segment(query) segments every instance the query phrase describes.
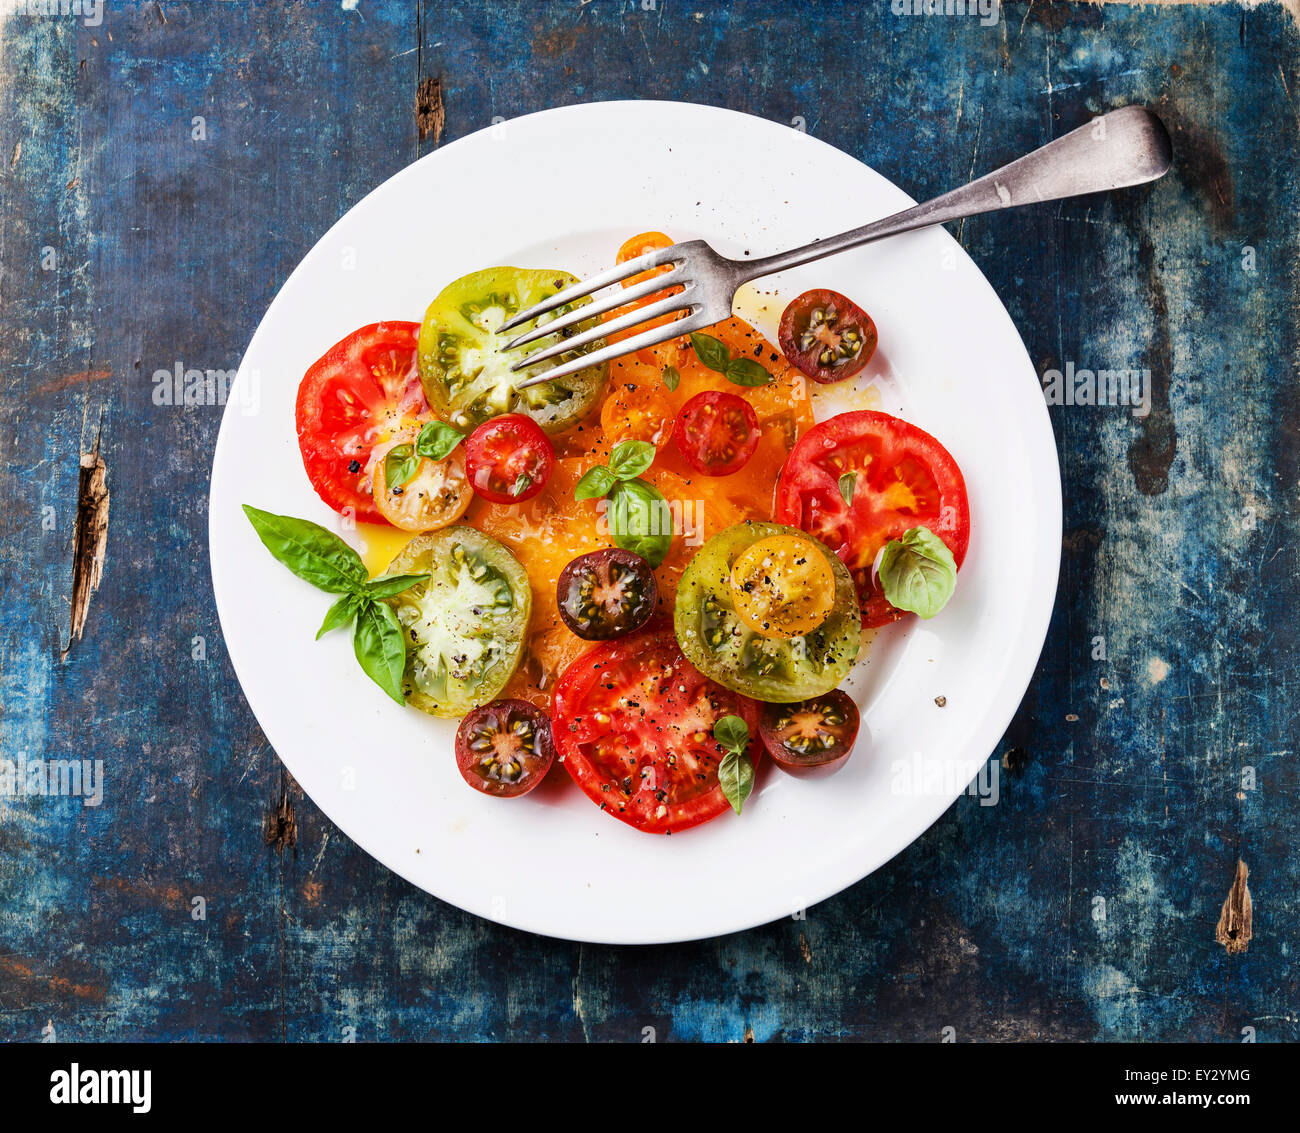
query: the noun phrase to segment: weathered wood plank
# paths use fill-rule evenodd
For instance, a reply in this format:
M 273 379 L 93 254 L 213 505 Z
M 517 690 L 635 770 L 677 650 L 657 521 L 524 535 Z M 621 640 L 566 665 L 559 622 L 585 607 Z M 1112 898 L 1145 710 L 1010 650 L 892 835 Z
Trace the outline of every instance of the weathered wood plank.
M 593 1038 L 904 1038 L 1093 1038 L 1296 1039 L 1296 767 L 1297 267 L 1300 35 L 1284 7 L 1006 4 L 999 20 L 895 15 L 887 3 L 634 3 L 150 3 L 113 3 L 97 28 L 70 18 L 11 15 L 0 32 L 0 566 L 0 755 L 103 760 L 105 800 L 0 799 L 0 1036 L 19 1038 L 242 1038 Z M 1176 174 L 1147 190 L 968 221 L 959 236 L 1010 308 L 1039 369 L 1149 368 L 1151 413 L 1079 405 L 1053 407 L 1065 482 L 1066 534 L 1060 598 L 1038 675 L 1001 748 L 998 805 L 964 797 L 909 851 L 856 887 L 794 919 L 721 940 L 657 949 L 611 949 L 546 941 L 476 920 L 396 880 L 331 826 L 284 774 L 245 706 L 223 651 L 204 558 L 208 466 L 221 408 L 155 405 L 155 370 L 233 370 L 267 304 L 296 262 L 348 206 L 419 154 L 514 114 L 597 98 L 680 98 L 734 107 L 808 129 L 924 197 L 1128 101 L 1156 106 L 1175 134 Z M 112 499 L 102 578 L 67 658 L 80 457 L 98 446 Z M 1249 867 L 1252 938 L 1235 956 L 1215 935 L 1241 859 Z

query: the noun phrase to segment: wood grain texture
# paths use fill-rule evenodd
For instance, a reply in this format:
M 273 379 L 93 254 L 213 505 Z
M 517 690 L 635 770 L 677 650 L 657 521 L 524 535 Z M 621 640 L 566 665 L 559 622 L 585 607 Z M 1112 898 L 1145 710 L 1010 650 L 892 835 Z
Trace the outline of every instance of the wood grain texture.
M 113 2 L 98 28 L 70 18 L 9 15 L 0 31 L 0 758 L 102 759 L 107 786 L 98 808 L 69 797 L 0 797 L 0 1039 L 290 1039 L 536 1038 L 593 1040 L 802 1039 L 1100 1039 L 1295 1040 L 1300 839 L 1296 829 L 1297 575 L 1300 37 L 1285 7 L 1005 4 L 993 27 L 972 18 L 894 15 L 888 3 L 631 3 Z M 997 753 L 998 805 L 965 796 L 911 848 L 862 883 L 792 919 L 726 938 L 664 948 L 607 948 L 547 941 L 477 920 L 397 880 L 338 832 L 282 770 L 247 708 L 223 651 L 205 560 L 208 471 L 222 406 L 157 403 L 155 372 L 230 373 L 277 288 L 325 230 L 362 195 L 419 155 L 507 116 L 611 97 L 680 99 L 723 105 L 805 128 L 924 198 L 1130 101 L 1156 107 L 1174 134 L 1175 172 L 1150 188 L 969 220 L 954 230 L 1009 307 L 1037 368 L 1149 368 L 1151 412 L 1081 405 L 1052 407 L 1064 479 L 1066 527 L 1059 599 L 1036 679 Z M 113 495 L 100 582 L 66 660 L 81 458 L 97 448 Z M 1232 954 L 1215 936 L 1240 861 L 1250 862 L 1249 949 Z

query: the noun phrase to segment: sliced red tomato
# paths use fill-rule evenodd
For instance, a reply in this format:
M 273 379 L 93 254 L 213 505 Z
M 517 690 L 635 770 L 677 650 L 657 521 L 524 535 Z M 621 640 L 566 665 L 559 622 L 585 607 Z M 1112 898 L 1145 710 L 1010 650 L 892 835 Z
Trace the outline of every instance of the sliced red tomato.
M 420 324 L 411 322 L 381 322 L 360 328 L 335 345 L 310 367 L 299 386 L 295 410 L 296 426 L 305 470 L 315 491 L 333 510 L 354 515 L 357 520 L 384 524 L 385 520 L 373 502 L 373 450 L 402 432 L 416 432 L 431 415 L 421 384 L 415 355 Z
M 801 294 L 786 307 L 779 326 L 779 343 L 787 359 L 807 376 L 822 384 L 837 382 L 860 372 L 869 362 L 877 347 L 878 335 L 874 322 L 868 314 L 844 295 L 827 289 L 816 289 Z
M 555 462 L 554 446 L 535 420 L 522 414 L 505 414 L 491 419 L 475 429 L 466 443 L 466 464 L 470 484 L 478 495 L 492 503 L 509 504 L 530 500 L 541 492 L 550 476 Z
M 847 564 L 858 591 L 864 626 L 882 626 L 904 615 L 888 602 L 873 577 L 873 564 L 882 546 L 914 527 L 925 526 L 945 542 L 960 567 L 970 536 L 970 515 L 964 479 L 954 459 L 934 437 L 909 422 L 872 410 L 840 414 L 810 429 L 794 446 L 781 471 L 776 492 L 775 518 L 779 522 L 801 528 L 825 542 Z
M 673 430 L 674 443 L 688 464 L 698 472 L 708 476 L 725 476 L 740 470 L 754 454 L 761 436 L 755 411 L 744 398 L 729 392 L 705 391 L 688 400 L 677 415 Z
M 756 767 L 764 747 L 758 737 L 757 705 L 705 677 L 683 657 L 671 627 L 658 626 L 598 646 L 575 660 L 560 677 L 554 694 L 553 727 L 556 748 L 567 771 L 587 795 L 605 811 L 642 831 L 670 834 L 712 819 L 730 808 L 719 783 L 718 768 L 724 752 L 712 735 L 719 718 L 736 714 L 745 720 L 752 737 L 747 754 Z

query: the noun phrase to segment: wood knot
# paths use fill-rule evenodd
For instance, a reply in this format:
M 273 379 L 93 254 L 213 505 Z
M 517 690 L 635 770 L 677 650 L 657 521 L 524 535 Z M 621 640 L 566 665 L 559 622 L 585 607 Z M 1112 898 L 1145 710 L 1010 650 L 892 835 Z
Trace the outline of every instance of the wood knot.
M 94 452 L 82 453 L 80 459 L 78 497 L 74 533 L 70 631 L 68 642 L 62 653 L 65 660 L 74 643 L 82 636 L 92 596 L 102 580 L 108 531 L 110 494 L 107 485 L 106 467 L 97 446 Z
M 432 134 L 435 147 L 439 143 L 445 126 L 445 111 L 443 103 L 440 78 L 426 77 L 418 84 L 416 98 L 416 110 L 418 137 L 420 142 L 425 141 L 428 135 Z
M 266 817 L 264 825 L 264 839 L 267 845 L 283 853 L 284 849 L 296 847 L 297 837 L 297 828 L 295 808 L 289 793 L 288 783 L 282 780 L 281 796 L 277 805 Z
M 1247 882 L 1249 871 L 1245 863 L 1239 859 L 1235 876 L 1229 893 L 1223 904 L 1215 935 L 1216 940 L 1230 956 L 1246 952 L 1252 936 L 1252 900 Z
M 1006 750 L 1001 760 L 1003 768 L 1013 774 L 1018 774 L 1026 768 L 1030 761 L 1030 756 L 1026 749 L 1019 747 L 1013 747 Z

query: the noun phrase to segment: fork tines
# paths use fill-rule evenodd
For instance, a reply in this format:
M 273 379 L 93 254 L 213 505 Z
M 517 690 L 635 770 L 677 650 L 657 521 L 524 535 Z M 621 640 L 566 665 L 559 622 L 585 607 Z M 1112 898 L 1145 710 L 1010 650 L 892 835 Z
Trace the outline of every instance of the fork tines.
M 571 327 L 665 290 L 676 289 L 663 299 L 536 350 L 511 367 L 517 372 L 574 350 L 579 350 L 602 338 L 674 312 L 696 308 L 691 298 L 695 282 L 686 276 L 685 251 L 679 244 L 651 251 L 584 280 L 578 282 L 507 320 L 497 333 L 514 329 L 561 307 L 645 271 L 671 263 L 676 265 L 669 271 L 541 323 L 510 341 L 504 349 L 510 350 L 562 332 Z M 571 374 L 668 340 L 698 328 L 690 318 L 671 322 L 548 369 L 515 386 L 524 389 Z

